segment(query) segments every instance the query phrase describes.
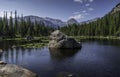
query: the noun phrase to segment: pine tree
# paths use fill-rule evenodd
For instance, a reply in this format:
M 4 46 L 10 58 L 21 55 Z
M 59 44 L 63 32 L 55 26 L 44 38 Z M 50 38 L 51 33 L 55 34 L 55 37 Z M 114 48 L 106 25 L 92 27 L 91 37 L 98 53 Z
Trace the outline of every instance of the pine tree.
M 3 22 L 1 18 L 0 20 L 0 36 L 4 35 L 3 34 Z
M 18 28 L 18 24 L 17 15 L 17 11 L 15 9 L 15 18 L 14 29 L 15 34 L 18 34 L 19 33 Z
M 11 37 L 15 36 L 14 31 L 14 27 L 13 23 L 12 12 L 11 13 L 11 14 L 9 22 L 9 34 Z

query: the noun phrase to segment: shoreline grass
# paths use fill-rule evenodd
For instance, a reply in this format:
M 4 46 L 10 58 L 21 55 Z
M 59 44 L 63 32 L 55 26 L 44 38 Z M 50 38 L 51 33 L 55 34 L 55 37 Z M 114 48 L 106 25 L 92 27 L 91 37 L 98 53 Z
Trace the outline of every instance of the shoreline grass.
M 17 45 L 17 47 L 30 48 L 41 48 L 47 45 L 47 43 L 29 43 L 29 44 Z
M 110 40 L 108 39 L 115 40 L 120 40 L 120 37 L 112 36 L 67 36 L 70 37 L 77 39 L 107 39 Z M 6 38 L 2 39 L 2 37 L 0 40 L 13 40 L 17 41 L 26 40 L 25 36 L 24 38 Z M 34 37 L 33 41 L 34 40 L 49 40 L 49 37 L 47 36 L 42 36 L 40 37 Z
M 45 46 L 49 43 L 50 39 L 49 41 L 49 37 L 34 37 L 34 39 L 30 41 L 27 41 L 26 38 L 6 38 L 1 40 L 7 41 L 5 40 L 11 41 L 12 40 L 17 41 L 21 41 L 22 43 L 15 46 L 16 47 L 30 48 L 41 48 Z M 78 41 L 85 40 L 93 39 L 104 40 L 120 40 L 120 37 L 110 36 L 105 37 L 103 36 L 67 36 L 73 38 L 74 38 Z
M 120 37 L 112 36 L 105 36 L 107 37 L 103 36 L 68 36 L 70 37 L 81 40 L 84 39 L 96 39 L 103 40 L 101 39 L 105 40 L 103 39 L 108 40 L 120 40 Z

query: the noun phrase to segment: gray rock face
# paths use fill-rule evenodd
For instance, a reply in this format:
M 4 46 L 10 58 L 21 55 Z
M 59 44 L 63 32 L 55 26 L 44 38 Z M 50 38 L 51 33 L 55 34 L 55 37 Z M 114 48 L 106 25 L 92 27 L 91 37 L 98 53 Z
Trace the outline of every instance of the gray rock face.
M 52 32 L 50 37 L 51 39 L 51 40 L 48 45 L 49 48 L 81 48 L 81 44 L 76 41 L 75 39 L 71 38 L 69 38 L 64 34 L 58 30 L 54 31 L 53 34 Z
M 119 11 L 120 11 L 120 3 L 118 4 L 112 9 L 111 14 L 115 13 Z
M 15 65 L 9 64 L 3 63 L 5 62 L 0 61 L 1 62 L 0 65 L 0 77 L 36 77 L 38 76 L 34 73 L 22 67 Z
M 77 20 L 76 20 L 73 18 L 72 18 L 68 20 L 67 23 L 67 24 L 71 25 L 69 24 L 78 24 Z

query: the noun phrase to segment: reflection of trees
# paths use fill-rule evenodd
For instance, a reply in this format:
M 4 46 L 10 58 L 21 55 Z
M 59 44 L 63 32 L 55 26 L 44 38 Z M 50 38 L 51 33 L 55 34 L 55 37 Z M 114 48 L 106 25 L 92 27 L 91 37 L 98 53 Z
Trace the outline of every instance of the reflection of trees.
M 10 49 L 8 48 L 14 44 L 14 42 L 12 41 L 6 41 L 2 40 L 4 41 L 0 41 L 0 49 L 3 49 L 4 51 Z
M 2 57 L 2 52 L 0 52 L 0 62 Z
M 0 56 L 0 60 L 4 61 L 8 63 L 17 64 L 23 65 L 23 66 L 27 64 L 27 60 L 26 62 L 27 58 L 29 58 L 29 56 L 33 55 L 34 51 L 33 53 L 33 49 L 25 49 L 20 47 L 16 47 L 16 45 L 18 45 L 22 43 L 26 43 L 23 41 L 19 41 L 9 40 L 5 41 L 7 40 L 3 41 L 5 40 L 1 41 L 0 42 L 0 49 L 4 50 L 3 51 L 2 55 L 1 53 Z
M 65 58 L 74 56 L 80 49 L 49 49 L 51 57 L 54 59 L 65 59 Z
M 18 64 L 22 62 L 22 64 L 25 59 L 25 56 L 30 56 L 32 54 L 31 49 L 27 50 L 29 49 L 16 48 L 12 49 L 12 48 L 7 51 L 4 51 L 0 58 L 0 60 L 2 60 L 8 63 L 11 63 Z

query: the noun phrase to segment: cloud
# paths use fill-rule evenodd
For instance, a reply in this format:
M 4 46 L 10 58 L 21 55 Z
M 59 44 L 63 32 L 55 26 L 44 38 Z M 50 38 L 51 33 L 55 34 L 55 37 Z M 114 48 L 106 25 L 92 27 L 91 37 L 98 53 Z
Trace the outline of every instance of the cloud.
M 83 10 L 82 13 L 84 16 L 89 15 L 91 15 L 85 10 Z
M 79 20 L 77 19 L 81 19 L 85 17 L 81 14 L 75 14 L 77 15 L 70 16 L 69 19 L 73 18 Z
M 69 19 L 73 18 L 77 20 L 82 19 L 83 19 L 88 15 L 90 14 L 86 12 L 88 11 L 84 10 L 80 12 L 74 12 L 72 16 L 69 17 Z
M 7 12 L 7 17 L 9 18 L 11 16 L 11 12 Z M 0 17 L 4 17 L 4 12 L 0 12 Z M 12 17 L 15 17 L 15 15 L 16 14 L 12 13 Z
M 85 13 L 88 11 L 84 10 L 81 12 Z
M 84 3 L 83 2 L 83 0 L 74 0 L 74 2 Z
M 91 8 L 88 8 L 89 11 L 93 11 L 95 9 Z
M 89 2 L 93 2 L 95 0 L 89 0 Z
M 93 2 L 95 0 L 72 0 L 75 2 L 83 3 L 84 2 Z
M 72 14 L 76 14 L 74 15 L 81 13 L 79 12 L 75 12 Z
M 84 13 L 85 16 L 90 15 L 90 14 L 86 12 L 87 13 Z
M 91 5 L 88 3 L 84 5 L 87 6 L 87 7 Z
M 4 13 L 2 12 L 0 12 L 0 17 L 3 17 L 4 15 Z

